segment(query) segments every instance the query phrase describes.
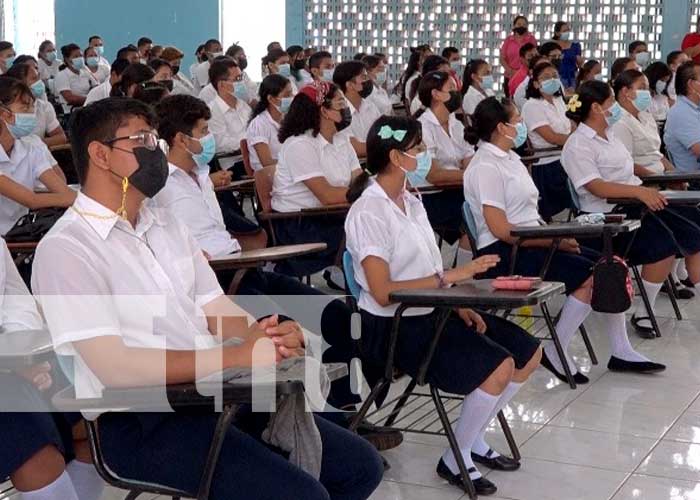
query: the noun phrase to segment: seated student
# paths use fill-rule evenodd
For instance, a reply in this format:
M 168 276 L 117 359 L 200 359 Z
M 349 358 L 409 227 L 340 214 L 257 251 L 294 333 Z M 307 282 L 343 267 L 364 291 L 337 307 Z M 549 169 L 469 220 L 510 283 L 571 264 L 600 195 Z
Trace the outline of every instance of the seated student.
M 413 87 L 413 83 L 416 78 L 420 77 L 422 67 L 426 58 L 433 54 L 432 49 L 426 44 L 415 47 L 409 47 L 410 55 L 406 67 L 392 93 L 398 94 L 403 103 L 411 102 L 410 92 Z
M 278 136 L 281 123 L 291 104 L 293 98 L 291 81 L 280 74 L 270 74 L 264 78 L 260 86 L 258 102 L 250 117 L 245 136 L 250 154 L 250 160 L 253 170 L 258 170 L 276 164 L 281 146 Z
M 607 203 L 606 198 L 633 198 L 639 200 L 640 205 L 627 208 L 625 212 L 630 219 L 642 219 L 642 227 L 634 233 L 618 236 L 615 240 L 615 251 L 623 255 L 632 238 L 631 246 L 627 255 L 630 264 L 642 266 L 642 280 L 652 308 L 661 287 L 672 269 L 676 254 L 685 255 L 688 273 L 693 285 L 700 280 L 700 212 L 694 207 L 667 207 L 667 202 L 663 195 L 655 189 L 641 186 L 641 181 L 634 173 L 634 161 L 622 142 L 608 130 L 618 122 L 622 114 L 620 106 L 615 100 L 610 86 L 601 82 L 585 82 L 568 104 L 567 116 L 579 124 L 564 146 L 561 162 L 578 194 L 582 212 L 611 212 L 615 207 Z M 644 317 L 644 307 L 641 303 L 631 319 L 640 335 L 649 337 L 654 335 L 648 319 Z M 641 217 L 644 205 L 650 210 Z
M 118 50 L 116 58 L 121 59 L 127 60 L 131 64 L 140 63 L 138 50 L 135 45 L 130 44 L 123 47 Z
M 189 76 L 190 80 L 194 83 L 195 78 L 194 77 L 196 69 L 200 64 L 206 60 L 206 55 L 204 51 L 205 44 L 200 44 L 197 48 L 194 53 L 195 61 L 190 65 L 189 70 Z
M 367 169 L 353 182 L 348 199 L 354 200 L 345 224 L 348 251 L 352 255 L 355 278 L 360 288 L 359 306 L 362 318 L 363 355 L 380 362 L 386 361 L 386 342 L 397 306 L 389 301 L 391 291 L 414 288 L 444 288 L 489 269 L 499 261 L 496 256 L 487 256 L 454 269 L 444 270 L 442 258 L 424 208 L 419 199 L 406 191 L 407 175 L 417 170 L 426 151 L 421 141 L 421 125 L 413 118 L 381 116 L 370 130 L 367 143 L 368 155 Z M 480 474 L 473 462 L 481 463 L 491 468 L 510 471 L 517 470 L 521 464 L 512 458 L 498 455 L 485 440 L 485 430 L 498 411 L 504 408 L 539 364 L 541 353 L 538 341 L 516 325 L 495 316 L 481 315 L 470 309 L 458 309 L 448 319 L 427 373 L 427 381 L 446 393 L 466 395 L 454 433 L 477 494 L 488 495 L 496 492 L 496 486 Z M 439 311 L 429 308 L 408 310 L 400 323 L 395 362 L 398 369 L 415 377 L 433 335 Z M 460 485 L 459 470 L 451 450 L 447 449 L 437 464 L 437 475 L 453 484 Z
M 557 70 L 552 63 L 542 62 L 534 68 L 528 87 L 526 95 L 528 99 L 522 109 L 522 119 L 526 126 L 531 145 L 535 149 L 541 149 L 564 146 L 572 130 L 571 122 L 566 115 L 566 105 L 562 99 L 563 87 Z M 538 161 L 532 168 L 533 180 L 540 194 L 539 211 L 544 221 L 550 221 L 553 216 L 571 207 L 571 199 L 568 188 L 566 174 L 562 167 L 558 152 Z
M 686 62 L 690 61 L 690 58 L 682 51 L 673 51 L 668 54 L 666 61 L 669 68 L 672 72 L 672 77 L 667 89 L 669 97 L 672 101 L 673 105 L 677 99 L 677 95 L 675 89 L 675 81 L 677 69 Z
M 87 105 L 93 102 L 109 97 L 113 86 L 117 85 L 121 80 L 122 75 L 126 69 L 131 64 L 125 59 L 116 59 L 112 64 L 110 68 L 110 77 L 101 84 L 91 89 L 86 98 L 84 105 Z
M 0 74 L 4 74 L 12 65 L 16 56 L 16 52 L 15 51 L 12 43 L 7 41 L 0 41 Z
M 673 75 L 668 66 L 662 62 L 658 61 L 651 64 L 644 70 L 644 74 L 648 80 L 652 100 L 648 111 L 657 122 L 662 122 L 666 120 L 668 112 L 672 104 L 671 99 L 668 93 L 668 87 Z
M 75 44 L 68 44 L 61 48 L 64 63 L 61 68 L 55 79 L 55 92 L 58 98 L 59 102 L 63 106 L 64 113 L 68 114 L 75 108 L 83 106 L 87 95 L 92 88 L 98 84 L 96 81 L 85 68 L 85 61 L 83 57 L 79 46 Z
M 583 64 L 579 70 L 576 79 L 576 88 L 578 88 L 583 82 L 596 80 L 597 81 L 603 81 L 602 66 L 598 60 L 590 59 Z
M 333 82 L 333 73 L 335 66 L 332 56 L 328 51 L 316 51 L 308 58 L 308 66 L 310 75 L 313 81 L 320 81 Z M 302 83 L 310 83 L 305 81 Z
M 290 58 L 291 72 L 293 78 L 294 78 L 297 88 L 306 83 L 310 83 L 313 79 L 310 73 L 309 73 L 303 47 L 297 45 L 293 45 L 288 47 L 286 51 Z
M 454 90 L 459 92 L 456 85 L 457 81 L 452 75 L 447 60 L 440 56 L 434 55 L 430 55 L 426 57 L 421 69 L 421 74 L 414 79 L 408 89 L 408 96 L 410 99 L 410 113 L 417 117 L 418 110 L 426 109 L 419 97 L 419 91 L 420 85 L 423 79 L 423 75 L 427 75 L 428 73 L 440 71 L 448 74 Z
M 192 83 L 184 74 L 181 70 L 181 63 L 184 56 L 184 53 L 175 47 L 169 46 L 164 48 L 160 58 L 169 63 L 171 68 L 173 84 L 173 89 L 171 90 L 171 94 L 183 94 L 194 95 L 194 87 Z
M 246 71 L 248 64 L 247 57 L 244 48 L 236 44 L 234 44 L 226 50 L 225 55 L 236 61 L 241 72 L 241 80 L 245 85 L 247 92 L 246 98 L 242 97 L 251 107 L 255 105 L 257 100 L 257 85 L 250 77 Z
M 58 121 L 53 105 L 46 100 L 46 88 L 37 71 L 32 65 L 26 64 L 15 64 L 5 75 L 20 80 L 31 89 L 34 98 L 36 125 L 31 134 L 38 136 L 48 147 L 67 143 L 67 138 L 62 127 Z
M 538 199 L 539 193 L 526 168 L 512 148 L 520 146 L 526 135 L 526 128 L 515 107 L 508 101 L 500 102 L 494 97 L 482 102 L 476 110 L 470 135 L 472 142 L 483 141 L 464 176 L 464 190 L 477 226 L 476 240 L 480 254 L 494 254 L 500 256 L 500 263 L 486 274 L 492 277 L 507 274 L 511 264 L 512 246 L 515 240 L 510 234 L 512 226 L 539 225 Z M 592 287 L 591 268 L 601 257 L 597 252 L 581 246 L 576 240 L 567 239 L 562 241 L 552 260 L 545 280 L 565 282 L 567 297 L 556 327 L 558 336 L 566 353 L 571 340 L 591 310 L 590 304 Z M 611 357 L 607 368 L 614 371 L 654 372 L 664 370 L 663 366 L 651 362 L 633 350 L 627 335 L 625 313 L 603 315 L 611 347 Z M 517 256 L 515 274 L 537 277 L 550 252 L 551 240 L 542 239 L 524 242 Z M 549 342 L 545 348 L 542 364 L 562 381 L 567 381 L 553 342 Z M 576 382 L 584 384 L 590 380 L 580 372 L 567 353 L 567 362 Z
M 452 71 L 457 75 L 461 69 L 461 56 L 458 48 L 450 46 L 443 49 L 440 55 L 448 61 L 450 65 Z
M 277 74 L 288 79 L 292 91 L 292 95 L 296 95 L 298 89 L 295 80 L 292 76 L 292 69 L 290 63 L 290 58 L 287 52 L 280 48 L 269 51 L 267 55 L 263 58 L 263 62 L 266 69 L 267 74 Z
M 142 91 L 145 83 L 153 80 L 155 73 L 151 68 L 146 65 L 139 63 L 129 64 L 123 72 L 119 81 L 112 86 L 110 93 L 110 97 L 134 97 Z
M 104 42 L 101 36 L 97 35 L 91 35 L 88 41 L 88 47 L 94 47 L 97 54 L 99 58 L 99 64 L 110 67 L 109 61 L 103 57 L 105 51 Z
M 347 190 L 352 178 L 360 173 L 360 163 L 347 135 L 340 133 L 351 124 L 352 116 L 342 93 L 335 84 L 324 81 L 316 81 L 311 84 L 304 86 L 293 100 L 280 128 L 279 139 L 282 144 L 274 177 L 272 196 L 272 209 L 279 212 L 295 212 L 304 209 L 345 203 Z M 327 251 L 277 265 L 277 271 L 298 277 L 312 274 L 335 264 L 337 253 L 344 236 L 343 225 L 344 216 L 329 216 L 275 221 L 275 230 L 279 244 L 291 244 L 317 242 L 326 242 L 328 247 Z M 337 285 L 343 283 L 342 276 L 334 268 L 325 273 L 325 277 Z
M 222 45 L 217 39 L 210 39 L 205 42 L 201 56 L 203 60 L 201 63 L 196 66 L 192 72 L 192 82 L 194 86 L 194 92 L 198 95 L 205 86 L 210 83 L 209 80 L 209 72 L 210 64 L 215 59 L 224 55 Z
M 9 479 L 19 493 L 19 498 L 26 500 L 99 500 L 105 486 L 91 463 L 90 451 L 84 435 L 83 424 L 80 414 L 58 413 L 51 407 L 48 396 L 42 395 L 56 385 L 50 363 L 45 362 L 24 368 L 18 372 L 0 373 L 0 439 L 4 445 L 0 455 L 0 477 Z M 36 304 L 16 268 L 4 240 L 0 241 L 0 339 L 3 334 L 25 330 L 36 330 L 44 328 L 43 321 L 37 309 Z
M 154 58 L 149 61 L 148 66 L 152 68 L 155 73 L 152 81 L 163 83 L 170 92 L 174 88 L 173 77 L 173 71 L 169 62 L 159 58 Z
M 138 50 L 139 54 L 139 62 L 142 64 L 147 64 L 150 58 L 152 47 L 153 49 L 153 42 L 150 38 L 146 37 L 142 37 L 138 39 L 136 46 Z
M 46 146 L 31 136 L 36 125 L 34 110 L 34 98 L 30 89 L 22 82 L 13 78 L 5 76 L 0 78 L 0 226 L 0 236 L 4 236 L 28 210 L 49 207 L 69 207 L 75 198 L 75 192 L 71 190 L 53 168 L 54 162 Z M 47 193 L 35 193 L 34 188 L 39 181 L 51 192 Z
M 217 91 L 208 79 L 208 82 L 199 92 L 196 96 L 208 104 L 216 98 L 218 94 Z M 218 61 L 227 60 L 231 60 L 230 56 L 221 55 L 223 56 L 218 56 L 210 61 L 208 61 L 207 67 L 210 68 L 213 63 Z M 246 98 L 247 96 L 247 87 L 246 89 Z
M 510 95 L 514 95 L 518 88 L 529 75 L 530 62 L 538 53 L 537 45 L 530 43 L 525 43 L 519 50 L 519 55 L 521 63 L 520 67 L 508 81 L 508 88 Z
M 479 59 L 471 59 L 464 69 L 462 89 L 461 90 L 463 98 L 462 109 L 467 117 L 472 115 L 477 105 L 481 100 L 494 95 L 494 81 L 492 73 L 492 68 L 485 60 Z
M 54 79 L 58 74 L 62 61 L 57 58 L 57 52 L 54 43 L 49 40 L 45 40 L 39 45 L 38 58 L 38 64 L 40 77 L 47 87 L 50 92 L 53 92 L 53 84 L 48 82 Z
M 519 110 L 522 110 L 527 100 L 526 93 L 534 68 L 542 62 L 550 62 L 547 57 L 538 54 L 532 57 L 528 69 L 528 75 L 518 87 L 513 95 L 513 102 L 515 103 Z
M 640 70 L 637 64 L 633 58 L 625 57 L 616 59 L 610 69 L 611 73 L 608 83 L 612 86 L 617 77 L 625 71 L 630 70 Z
M 638 67 L 637 69 L 641 71 L 647 67 L 651 61 L 651 54 L 648 50 L 646 42 L 636 40 L 630 43 L 628 49 L 629 57 L 634 60 Z
M 347 132 L 351 143 L 358 157 L 366 157 L 365 143 L 369 129 L 374 122 L 382 114 L 368 98 L 374 87 L 367 74 L 366 67 L 361 61 L 345 61 L 336 66 L 332 80 L 345 95 L 347 105 L 352 115 L 352 120 Z
M 375 105 L 382 115 L 389 115 L 393 114 L 393 104 L 386 90 L 387 78 L 387 73 L 386 66 L 382 59 L 375 55 L 367 55 L 361 58 L 367 69 L 368 76 L 373 85 L 373 89 L 370 95 L 367 99 Z
M 225 296 L 202 252 L 185 227 L 167 212 L 143 203 L 162 189 L 168 179 L 168 160 L 159 147 L 154 127 L 156 119 L 149 107 L 132 99 L 105 99 L 77 112 L 72 122 L 71 139 L 82 190 L 73 206 L 42 240 L 36 252 L 32 284 L 41 304 L 58 353 L 74 356 L 76 394 L 78 398 L 99 397 L 102 388 L 191 382 L 229 367 L 272 365 L 278 359 L 295 357 L 303 353 L 300 325 L 289 320 L 278 325 L 276 316 L 249 325 L 245 313 Z M 323 449 L 320 480 L 312 477 L 258 441 L 260 435 L 241 422 L 228 428 L 212 483 L 211 500 L 225 500 L 237 495 L 252 498 L 366 499 L 381 481 L 382 467 L 379 455 L 364 440 L 316 416 Z M 195 492 L 205 465 L 201 460 L 209 446 L 219 416 L 213 412 L 169 413 L 108 412 L 99 416 L 99 436 L 111 470 L 119 475 Z M 156 336 L 150 316 L 123 309 L 119 295 L 162 298 L 169 314 L 155 318 Z M 253 427 L 264 427 L 268 415 L 253 412 L 245 417 Z M 86 294 L 99 314 L 86 313 Z M 221 346 L 221 341 L 239 339 L 238 345 Z M 279 344 L 259 339 L 277 334 Z M 163 456 L 180 457 L 163 466 Z
M 700 64 L 691 61 L 679 66 L 676 75 L 675 87 L 678 98 L 676 103 L 668 112 L 664 135 L 664 143 L 674 165 L 678 170 L 686 172 L 694 172 L 700 169 L 698 162 L 700 157 Z
M 110 74 L 110 67 L 101 63 L 99 55 L 94 47 L 87 47 L 83 53 L 86 68 L 96 82 L 97 85 L 101 84 L 109 78 Z

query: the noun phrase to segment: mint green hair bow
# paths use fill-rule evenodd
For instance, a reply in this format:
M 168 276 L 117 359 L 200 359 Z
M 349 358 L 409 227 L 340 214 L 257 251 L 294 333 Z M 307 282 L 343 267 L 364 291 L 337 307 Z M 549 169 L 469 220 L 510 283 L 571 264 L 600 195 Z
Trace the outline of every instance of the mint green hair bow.
M 378 136 L 385 140 L 391 138 L 399 142 L 403 141 L 407 133 L 407 130 L 394 130 L 388 125 L 383 125 L 379 131 Z

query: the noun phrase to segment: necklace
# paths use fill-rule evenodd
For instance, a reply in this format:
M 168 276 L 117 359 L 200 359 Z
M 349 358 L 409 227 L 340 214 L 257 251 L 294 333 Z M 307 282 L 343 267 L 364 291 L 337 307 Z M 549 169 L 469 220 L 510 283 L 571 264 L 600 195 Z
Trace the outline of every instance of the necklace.
M 103 215 L 92 212 L 79 210 L 74 206 L 69 207 L 81 216 L 95 218 L 101 220 L 107 220 L 115 218 L 119 216 L 118 214 Z

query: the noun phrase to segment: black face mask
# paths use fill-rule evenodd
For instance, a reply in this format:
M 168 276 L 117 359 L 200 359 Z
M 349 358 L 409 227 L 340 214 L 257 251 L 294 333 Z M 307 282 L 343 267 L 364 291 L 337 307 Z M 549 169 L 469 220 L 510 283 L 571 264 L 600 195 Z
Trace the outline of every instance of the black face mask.
M 524 27 L 520 26 L 522 27 L 517 27 L 513 29 L 514 33 L 521 36 L 527 33 L 527 27 Z
M 556 58 L 552 60 L 551 59 L 551 64 L 558 70 L 559 70 L 562 62 L 562 59 L 560 58 Z
M 368 80 L 364 82 L 363 83 L 362 89 L 359 93 L 360 97 L 364 99 L 368 97 L 369 97 L 372 92 L 374 87 L 372 81 Z
M 450 113 L 454 112 L 461 108 L 462 104 L 462 96 L 460 92 L 454 90 L 449 92 L 450 96 L 450 99 L 444 103 L 445 106 Z
M 178 65 L 173 65 L 171 66 L 173 75 L 177 75 L 178 74 L 180 70 L 180 66 Z
M 169 92 L 172 92 L 173 90 L 174 84 L 173 80 L 163 80 L 159 82 L 158 82 L 166 88 L 167 88 Z
M 294 69 L 299 70 L 305 69 L 306 65 L 306 61 L 302 59 L 300 59 L 295 61 L 294 61 L 293 65 Z
M 341 121 L 335 124 L 337 132 L 339 132 L 345 129 L 350 126 L 352 119 L 352 115 L 350 109 L 346 107 L 339 111 L 341 115 Z
M 153 198 L 156 194 L 162 190 L 166 183 L 169 174 L 167 157 L 163 151 L 159 147 L 152 151 L 144 147 L 135 147 L 132 152 L 135 156 L 138 162 L 138 169 L 128 177 L 129 183 L 131 185 L 148 198 Z
M 247 68 L 248 63 L 246 58 L 242 58 L 238 60 L 238 65 L 242 72 L 243 71 Z

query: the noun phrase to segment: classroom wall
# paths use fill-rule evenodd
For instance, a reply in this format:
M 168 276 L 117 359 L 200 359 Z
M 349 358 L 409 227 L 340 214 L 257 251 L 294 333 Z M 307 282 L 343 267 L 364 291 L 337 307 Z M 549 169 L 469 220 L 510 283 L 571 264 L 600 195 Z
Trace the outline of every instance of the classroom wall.
M 55 0 L 56 44 L 60 51 L 60 46 L 73 42 L 83 47 L 87 47 L 88 39 L 93 34 L 101 35 L 105 44 L 105 56 L 109 61 L 113 60 L 118 49 L 130 43 L 136 44 L 139 37 L 148 36 L 157 44 L 165 46 L 174 45 L 186 54 L 181 68 L 187 72 L 189 67 L 194 61 L 194 52 L 198 45 L 210 38 L 220 38 L 220 17 L 219 0 L 170 0 L 166 1 L 132 0 Z

